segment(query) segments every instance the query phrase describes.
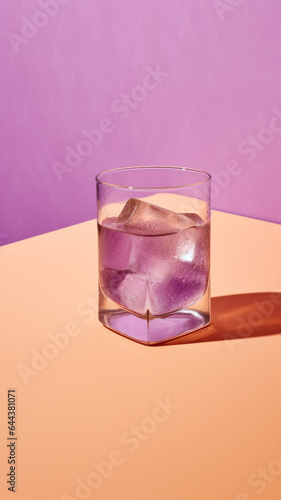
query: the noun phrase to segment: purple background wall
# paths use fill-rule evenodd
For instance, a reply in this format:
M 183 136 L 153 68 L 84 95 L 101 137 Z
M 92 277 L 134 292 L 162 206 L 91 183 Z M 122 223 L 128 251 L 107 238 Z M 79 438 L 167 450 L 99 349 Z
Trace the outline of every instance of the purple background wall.
M 281 0 L 20 0 L 8 2 L 2 0 L 0 5 L 2 78 L 0 99 L 2 112 L 0 202 L 0 243 L 4 244 L 80 222 L 95 217 L 95 174 L 103 170 L 124 166 L 149 164 L 184 165 L 206 170 L 213 174 L 213 208 L 281 223 L 280 197 L 281 163 Z

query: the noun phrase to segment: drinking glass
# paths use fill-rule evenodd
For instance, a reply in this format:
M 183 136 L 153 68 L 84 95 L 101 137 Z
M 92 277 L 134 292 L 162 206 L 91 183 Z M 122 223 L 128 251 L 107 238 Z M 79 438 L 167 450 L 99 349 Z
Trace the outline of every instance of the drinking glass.
M 105 171 L 96 176 L 97 192 L 99 262 L 99 319 L 102 324 L 120 334 L 145 344 L 155 344 L 187 334 L 205 326 L 210 322 L 210 196 L 211 176 L 206 172 L 184 167 L 139 166 Z

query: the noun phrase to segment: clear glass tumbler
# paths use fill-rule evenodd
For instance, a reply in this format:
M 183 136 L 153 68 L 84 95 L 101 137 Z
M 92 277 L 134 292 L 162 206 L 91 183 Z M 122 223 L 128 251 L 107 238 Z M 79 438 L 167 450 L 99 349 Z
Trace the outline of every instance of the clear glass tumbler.
M 207 172 L 181 167 L 145 166 L 124 168 L 102 172 L 96 177 L 97 191 L 99 262 L 99 320 L 107 327 L 120 334 L 145 344 L 154 344 L 187 334 L 207 325 L 210 321 L 210 195 L 211 177 Z

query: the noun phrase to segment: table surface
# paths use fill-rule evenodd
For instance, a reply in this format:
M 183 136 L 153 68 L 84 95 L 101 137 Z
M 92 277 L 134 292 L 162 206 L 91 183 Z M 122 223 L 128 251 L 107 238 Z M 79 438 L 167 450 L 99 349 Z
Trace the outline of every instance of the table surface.
M 75 500 L 88 498 L 102 500 L 222 500 L 281 500 L 281 295 L 273 292 L 281 292 L 281 229 L 279 225 L 214 211 L 212 217 L 212 325 L 194 335 L 156 347 L 145 346 L 117 335 L 97 322 L 97 265 L 95 220 L 19 242 L 1 248 L 1 303 L 0 499 L 7 500 L 13 496 L 7 489 L 8 457 L 8 442 L 7 390 L 16 389 L 16 499 L 21 500 Z

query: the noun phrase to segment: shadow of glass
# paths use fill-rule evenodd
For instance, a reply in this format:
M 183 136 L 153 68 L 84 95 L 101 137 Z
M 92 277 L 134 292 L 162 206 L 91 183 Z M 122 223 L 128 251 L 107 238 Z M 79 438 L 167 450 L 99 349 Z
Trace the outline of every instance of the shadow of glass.
M 251 293 L 216 297 L 211 299 L 211 324 L 193 333 L 162 343 L 161 346 L 203 342 L 221 341 L 225 340 L 238 339 L 281 334 L 281 293 Z

